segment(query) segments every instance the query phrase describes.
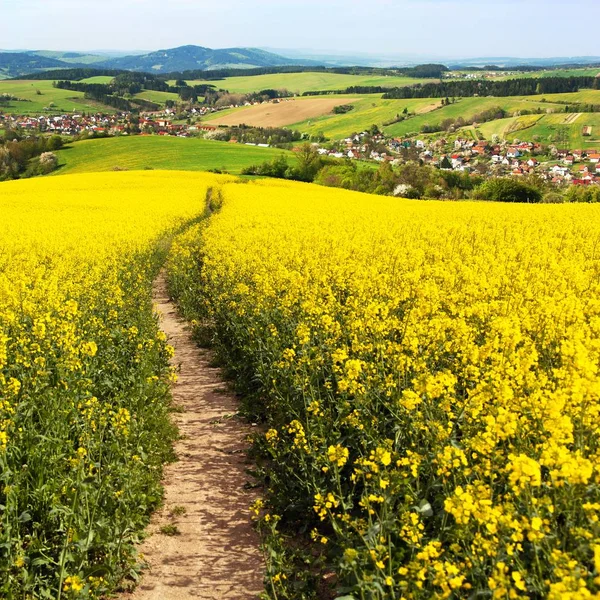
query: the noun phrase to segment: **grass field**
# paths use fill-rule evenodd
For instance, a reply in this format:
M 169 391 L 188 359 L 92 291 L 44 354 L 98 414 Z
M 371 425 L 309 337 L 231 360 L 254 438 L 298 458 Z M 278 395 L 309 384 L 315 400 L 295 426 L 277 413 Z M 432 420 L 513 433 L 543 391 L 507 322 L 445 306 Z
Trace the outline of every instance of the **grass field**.
M 491 139 L 493 135 L 497 134 L 502 138 L 508 138 L 508 136 L 519 137 L 522 135 L 527 140 L 527 134 L 523 133 L 542 119 L 546 115 L 524 115 L 526 116 L 511 117 L 488 122 L 478 126 L 478 130 L 487 140 Z
M 197 171 L 205 171 L 211 169 L 220 169 L 238 175 L 244 167 L 265 161 L 290 152 L 272 148 L 263 148 L 199 139 L 153 136 L 135 136 L 81 141 L 58 152 L 60 167 L 56 174 L 64 174 L 109 171 L 119 168 L 131 170 L 139 170 L 148 167 L 155 169 Z
M 5 80 L 0 82 L 0 94 L 9 94 L 24 100 L 11 102 L 8 107 L 2 107 L 2 112 L 17 114 L 41 114 L 45 112 L 58 113 L 69 113 L 83 111 L 97 111 L 101 108 L 102 112 L 115 112 L 111 108 L 102 106 L 97 103 L 85 99 L 83 92 L 53 88 L 52 81 L 44 80 L 37 81 L 27 80 Z M 55 106 L 49 111 L 45 111 L 53 102 Z
M 560 111 L 564 108 L 563 103 L 600 103 L 600 91 L 585 90 L 578 93 L 537 96 L 466 98 L 446 107 L 434 109 L 440 105 L 440 99 L 385 100 L 376 95 L 364 96 L 354 104 L 355 109 L 343 115 L 328 114 L 317 118 L 293 124 L 295 129 L 312 134 L 322 133 L 329 138 L 338 139 L 357 131 L 361 131 L 373 124 L 383 127 L 383 123 L 388 122 L 406 108 L 417 116 L 383 128 L 388 135 L 403 136 L 414 133 L 418 133 L 424 124 L 437 124 L 445 119 L 462 117 L 466 119 L 489 108 L 500 106 L 509 113 L 537 108 Z
M 232 77 L 214 81 L 199 80 L 187 82 L 191 85 L 209 83 L 220 89 L 226 89 L 232 92 L 241 93 L 248 93 L 268 89 L 286 89 L 295 93 L 301 93 L 308 91 L 342 90 L 352 86 L 368 86 L 399 87 L 438 80 L 366 75 L 347 75 L 331 73 L 308 72 L 302 73 L 271 74 L 267 75 Z
M 568 69 L 557 69 L 540 71 L 528 73 L 522 73 L 515 75 L 501 77 L 501 79 L 522 78 L 535 78 L 558 77 L 573 77 L 590 76 L 595 77 L 600 71 L 598 67 L 593 68 Z
M 99 111 L 107 113 L 116 112 L 113 108 L 85 99 L 83 92 L 54 88 L 50 80 L 21 80 L 15 81 L 3 79 L 0 83 L 0 94 L 10 94 L 25 101 L 12 101 L 8 107 L 2 107 L 3 112 L 17 114 L 41 114 L 45 112 L 58 113 L 68 113 L 84 111 Z M 146 90 L 134 97 L 164 105 L 166 100 L 179 101 L 178 95 L 172 93 Z M 111 82 L 114 77 L 106 76 L 97 76 L 81 80 L 85 83 L 98 84 L 106 84 Z M 50 111 L 45 111 L 53 103 Z
M 510 114 L 521 110 L 531 110 L 536 108 L 551 109 L 552 103 L 541 103 L 537 97 L 487 97 L 485 98 L 464 98 L 431 114 L 419 115 L 413 118 L 386 128 L 386 132 L 392 135 L 406 135 L 413 132 L 419 132 L 424 125 L 428 124 L 432 125 L 437 124 L 445 119 L 462 117 L 466 119 L 470 118 L 477 114 L 494 107 L 501 107 Z M 563 107 L 556 106 L 557 111 Z
M 97 84 L 108 84 L 115 78 L 111 76 L 96 76 L 87 78 L 81 80 L 82 83 Z
M 440 105 L 440 101 L 435 99 L 389 100 L 384 100 L 379 95 L 361 96 L 358 101 L 354 102 L 355 109 L 348 113 L 340 115 L 329 114 L 315 119 L 306 120 L 295 124 L 294 128 L 312 135 L 323 133 L 326 137 L 333 139 L 340 139 L 353 133 L 362 131 L 375 124 L 383 129 L 383 124 L 392 120 L 406 108 L 411 112 L 420 113 L 430 112 L 432 108 Z
M 168 92 L 164 92 L 151 90 L 146 90 L 138 94 L 136 94 L 135 98 L 138 98 L 164 105 L 167 100 L 171 100 L 175 102 L 179 102 L 180 100 L 178 94 Z
M 425 114 L 440 105 L 440 99 L 384 100 L 378 95 L 349 96 L 343 95 L 336 96 L 298 99 L 287 103 L 263 105 L 223 111 L 208 122 L 232 125 L 241 123 L 264 126 L 286 126 L 313 135 L 322 134 L 331 139 L 339 139 L 356 132 L 362 131 L 374 124 L 382 128 L 384 123 L 392 120 L 406 108 L 411 112 Z M 355 107 L 350 113 L 338 115 L 332 113 L 333 106 L 350 103 Z
M 481 125 L 478 129 L 486 139 L 490 139 L 495 134 L 510 141 L 517 139 L 528 141 L 535 141 L 578 149 L 594 148 L 600 145 L 600 113 L 559 113 L 543 115 L 533 115 L 496 120 Z M 584 126 L 592 126 L 592 136 L 583 136 L 583 130 Z
M 585 89 L 575 93 L 547 94 L 538 97 L 541 99 L 543 98 L 549 102 L 568 103 L 577 103 L 600 104 L 600 90 Z M 538 98 L 537 96 L 531 98 Z

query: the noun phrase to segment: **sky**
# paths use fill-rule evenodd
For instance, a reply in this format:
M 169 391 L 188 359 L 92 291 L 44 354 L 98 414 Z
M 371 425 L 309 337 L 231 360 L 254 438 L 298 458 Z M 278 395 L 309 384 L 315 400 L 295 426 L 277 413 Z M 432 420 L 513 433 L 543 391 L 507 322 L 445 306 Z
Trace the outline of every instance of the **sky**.
M 0 35 L 0 49 L 63 50 L 87 51 L 104 49 L 127 50 L 153 50 L 191 44 L 215 48 L 244 47 L 296 48 L 379 55 L 415 55 L 452 58 L 491 56 L 540 57 L 600 55 L 600 44 L 594 33 L 600 14 L 600 3 L 593 0 L 493 0 L 81 0 L 0 0 L 2 31 Z

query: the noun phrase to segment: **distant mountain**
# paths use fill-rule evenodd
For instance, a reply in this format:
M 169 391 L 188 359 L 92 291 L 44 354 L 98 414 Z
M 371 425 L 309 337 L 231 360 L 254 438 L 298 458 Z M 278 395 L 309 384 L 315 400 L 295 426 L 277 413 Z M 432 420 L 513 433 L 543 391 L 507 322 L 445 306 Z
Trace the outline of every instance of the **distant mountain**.
M 92 53 L 49 51 L 45 51 L 28 51 L 27 54 L 41 57 L 54 59 L 69 64 L 75 64 L 79 65 L 84 64 L 92 64 L 105 61 L 110 57 Z
M 98 67 L 153 73 L 159 73 L 180 72 L 188 70 L 211 70 L 225 68 L 244 68 L 269 67 L 291 65 L 303 65 L 308 66 L 320 64 L 314 61 L 298 59 L 291 59 L 258 49 L 252 48 L 241 48 L 213 49 L 191 45 L 176 48 L 160 50 L 146 54 L 117 58 L 94 64 Z
M 452 68 L 464 66 L 471 66 L 482 67 L 488 65 L 495 65 L 508 68 L 526 65 L 530 66 L 545 67 L 567 65 L 582 65 L 591 64 L 595 65 L 600 63 L 600 57 L 591 56 L 534 58 L 512 57 L 472 57 L 468 58 L 422 54 L 394 53 L 369 53 L 302 49 L 264 48 L 264 50 L 286 57 L 301 61 L 308 59 L 315 61 L 325 66 L 354 66 L 377 67 L 382 68 L 412 66 L 431 62 L 444 64 Z
M 446 65 L 452 68 L 463 66 L 471 66 L 482 67 L 488 65 L 495 65 L 507 68 L 528 65 L 526 66 L 547 67 L 577 65 L 595 65 L 600 64 L 600 57 L 594 56 L 578 56 L 574 57 L 559 57 L 537 58 L 501 57 L 484 57 L 445 61 Z
M 56 59 L 23 52 L 0 52 L 0 78 L 5 79 L 57 68 L 64 68 L 66 63 Z

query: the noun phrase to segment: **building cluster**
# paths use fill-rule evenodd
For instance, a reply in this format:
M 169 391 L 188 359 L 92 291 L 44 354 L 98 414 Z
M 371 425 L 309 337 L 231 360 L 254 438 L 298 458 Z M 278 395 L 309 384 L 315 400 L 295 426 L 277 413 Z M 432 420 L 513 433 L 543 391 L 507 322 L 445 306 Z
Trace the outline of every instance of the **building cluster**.
M 442 169 L 486 176 L 502 176 L 521 177 L 534 174 L 547 181 L 557 185 L 566 184 L 583 185 L 600 184 L 600 153 L 594 149 L 582 150 L 559 149 L 555 148 L 545 149 L 539 143 L 527 142 L 511 143 L 505 142 L 497 143 L 461 138 L 449 142 L 443 139 L 430 142 L 417 139 L 386 138 L 381 132 L 373 135 L 365 131 L 345 139 L 331 147 L 318 147 L 320 155 L 357 160 L 372 160 L 380 162 L 389 162 L 394 165 L 410 160 L 418 160 L 424 164 Z
M 85 133 L 104 133 L 110 135 L 126 134 L 132 127 L 132 117 L 130 113 L 105 114 L 104 113 L 91 114 L 45 115 L 36 116 L 26 115 L 0 114 L 0 128 L 16 129 L 34 134 L 54 134 L 76 136 Z

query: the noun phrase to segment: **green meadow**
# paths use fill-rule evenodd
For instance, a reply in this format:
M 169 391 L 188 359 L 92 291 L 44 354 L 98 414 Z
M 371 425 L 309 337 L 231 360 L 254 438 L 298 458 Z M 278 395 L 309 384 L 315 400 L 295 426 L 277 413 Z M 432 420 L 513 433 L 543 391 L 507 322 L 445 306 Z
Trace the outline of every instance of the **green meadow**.
M 248 93 L 268 89 L 285 89 L 295 93 L 302 93 L 308 91 L 322 91 L 343 90 L 351 86 L 368 86 L 399 87 L 438 80 L 430 80 L 405 77 L 368 75 L 351 75 L 331 73 L 310 72 L 290 73 L 233 77 L 216 80 L 203 80 L 189 81 L 189 85 L 206 84 L 214 85 L 220 89 L 225 89 L 235 93 Z
M 338 139 L 346 137 L 353 133 L 363 131 L 374 124 L 383 129 L 385 123 L 392 121 L 406 109 L 410 112 L 414 112 L 430 110 L 434 107 L 440 106 L 441 101 L 436 99 L 385 100 L 379 95 L 362 96 L 358 101 L 352 103 L 354 109 L 347 113 L 338 115 L 332 113 L 291 125 L 290 128 L 313 135 L 322 134 L 331 139 Z M 340 104 L 344 103 L 344 96 L 340 96 Z
M 483 124 L 477 128 L 486 139 L 490 139 L 495 134 L 510 141 L 517 139 L 527 141 L 538 141 L 545 144 L 554 144 L 560 147 L 564 146 L 575 149 L 597 148 L 600 144 L 600 113 L 557 113 L 559 114 L 533 115 L 503 119 Z M 592 136 L 583 136 L 583 129 L 587 126 L 592 127 Z
M 181 138 L 164 136 L 123 136 L 122 137 L 88 140 L 77 142 L 58 152 L 59 163 L 60 167 L 55 174 L 63 174 L 108 171 L 122 169 L 132 170 L 153 169 L 202 171 L 218 169 L 234 174 L 239 174 L 245 167 L 278 157 L 282 154 L 291 155 L 291 152 L 273 148 L 264 148 L 193 138 Z
M 85 111 L 92 111 L 115 112 L 113 109 L 84 98 L 84 93 L 70 90 L 59 89 L 52 86 L 53 81 L 45 80 L 1 80 L 0 85 L 0 94 L 7 94 L 17 97 L 20 101 L 11 101 L 8 107 L 2 107 L 2 112 L 17 114 L 42 114 L 46 112 L 53 114 L 62 113 L 69 113 Z

